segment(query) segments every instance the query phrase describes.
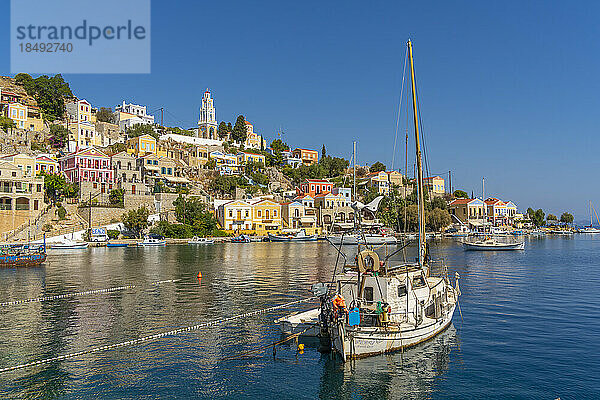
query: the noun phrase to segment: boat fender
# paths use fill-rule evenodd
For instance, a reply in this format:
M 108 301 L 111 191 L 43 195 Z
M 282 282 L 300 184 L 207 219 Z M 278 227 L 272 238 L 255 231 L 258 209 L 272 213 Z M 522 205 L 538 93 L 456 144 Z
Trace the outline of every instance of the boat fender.
M 357 262 L 360 272 L 363 273 L 367 271 L 371 271 L 376 272 L 380 269 L 380 262 L 379 257 L 377 253 L 371 250 L 363 250 L 358 254 L 357 258 Z

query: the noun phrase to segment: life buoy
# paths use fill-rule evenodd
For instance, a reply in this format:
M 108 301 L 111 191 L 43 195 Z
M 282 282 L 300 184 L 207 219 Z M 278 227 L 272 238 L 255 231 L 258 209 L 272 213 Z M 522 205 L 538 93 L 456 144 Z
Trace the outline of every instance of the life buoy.
M 363 273 L 367 271 L 371 271 L 375 272 L 379 271 L 380 266 L 379 257 L 377 253 L 371 250 L 363 250 L 358 254 L 357 259 L 358 266 L 361 273 Z

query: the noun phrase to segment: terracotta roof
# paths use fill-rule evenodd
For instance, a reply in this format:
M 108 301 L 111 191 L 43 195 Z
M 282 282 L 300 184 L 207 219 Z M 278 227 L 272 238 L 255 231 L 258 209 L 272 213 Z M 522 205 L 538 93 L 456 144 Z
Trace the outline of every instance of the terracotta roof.
M 450 201 L 450 205 L 465 205 L 475 200 L 476 199 L 470 199 L 458 198 L 460 199 L 456 199 L 451 202 Z
M 295 150 L 293 151 L 298 150 L 312 152 L 318 153 L 317 152 L 316 150 L 305 149 L 303 148 L 295 148 L 297 149 L 293 149 Z
M 332 183 L 327 180 L 323 179 L 306 179 L 306 181 L 316 183 L 320 182 L 321 183 L 330 183 L 330 184 Z
M 439 179 L 443 179 L 439 176 L 434 176 L 432 177 L 428 177 L 422 178 L 425 180 Z

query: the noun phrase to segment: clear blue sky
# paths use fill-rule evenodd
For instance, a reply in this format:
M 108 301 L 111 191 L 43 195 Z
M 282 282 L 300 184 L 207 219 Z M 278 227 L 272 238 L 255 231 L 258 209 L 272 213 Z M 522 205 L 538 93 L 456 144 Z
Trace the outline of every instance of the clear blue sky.
M 232 121 L 241 113 L 255 125 L 255 129 L 271 140 L 282 125 L 290 145 L 319 149 L 325 144 L 329 153 L 349 158 L 353 140 L 359 141 L 359 164 L 381 161 L 390 166 L 406 39 L 412 38 L 431 172 L 441 174 L 453 170 L 453 186 L 481 195 L 481 177 L 486 177 L 486 194 L 514 200 L 522 211 L 531 205 L 556 214 L 566 210 L 574 212 L 577 220 L 587 217 L 587 204 L 590 199 L 600 208 L 600 186 L 597 179 L 600 144 L 598 133 L 600 52 L 599 5 L 594 2 L 426 2 L 291 2 L 271 1 L 251 2 L 159 1 L 152 1 L 152 73 L 148 75 L 65 75 L 76 95 L 92 102 L 94 106 L 114 106 L 123 99 L 155 108 L 166 107 L 165 124 L 190 127 L 195 124 L 203 91 L 208 86 L 214 94 L 218 120 Z M 8 7 L 5 1 L 0 16 L 0 31 L 6 39 L 0 42 L 0 54 L 8 55 Z M 9 75 L 9 58 L 0 56 L 0 74 Z M 405 163 L 403 145 L 399 145 L 395 164 Z

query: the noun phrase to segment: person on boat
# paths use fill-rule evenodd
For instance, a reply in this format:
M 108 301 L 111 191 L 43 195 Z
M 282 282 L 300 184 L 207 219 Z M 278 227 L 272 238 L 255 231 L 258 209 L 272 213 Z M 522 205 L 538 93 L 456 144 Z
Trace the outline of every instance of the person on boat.
M 344 316 L 348 313 L 344 297 L 340 294 L 338 294 L 333 298 L 332 302 L 332 306 L 334 313 L 334 319 L 337 319 L 339 317 Z

